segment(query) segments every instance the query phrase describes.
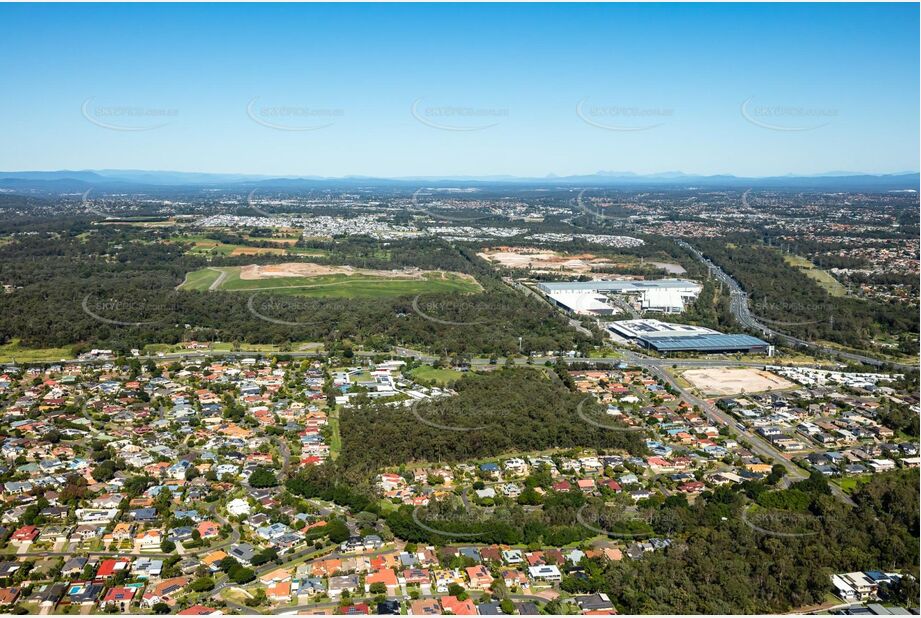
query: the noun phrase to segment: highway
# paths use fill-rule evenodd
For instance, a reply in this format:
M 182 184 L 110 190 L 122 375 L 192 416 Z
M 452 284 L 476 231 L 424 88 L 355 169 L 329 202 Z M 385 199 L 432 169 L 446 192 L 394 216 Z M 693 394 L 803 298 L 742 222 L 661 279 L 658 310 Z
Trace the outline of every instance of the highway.
M 778 331 L 764 324 L 751 314 L 748 296 L 738 283 L 719 266 L 715 264 L 687 242 L 680 240 L 676 240 L 677 244 L 692 253 L 696 259 L 705 265 L 716 278 L 727 286 L 730 292 L 730 309 L 736 320 L 743 326 L 752 330 L 761 332 L 763 336 L 772 337 L 791 347 L 805 347 L 820 353 L 839 358 L 848 361 L 857 362 L 876 367 L 890 366 L 903 370 L 915 370 L 917 366 L 880 359 L 841 350 L 798 338 Z

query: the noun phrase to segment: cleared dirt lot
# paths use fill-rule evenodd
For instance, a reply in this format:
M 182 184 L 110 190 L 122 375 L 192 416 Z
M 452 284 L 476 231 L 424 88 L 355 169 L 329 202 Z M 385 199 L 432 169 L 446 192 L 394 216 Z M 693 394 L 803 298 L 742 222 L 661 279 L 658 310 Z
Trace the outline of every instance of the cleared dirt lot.
M 772 373 L 763 370 L 751 368 L 728 368 L 714 367 L 688 370 L 681 374 L 684 379 L 705 394 L 721 396 L 791 388 L 794 384 Z
M 575 273 L 589 273 L 593 267 L 615 266 L 617 262 L 604 258 L 599 258 L 590 253 L 564 255 L 554 251 L 535 248 L 513 248 L 501 247 L 494 250 L 480 252 L 479 256 L 506 267 L 515 268 L 526 268 L 533 271 L 562 272 Z
M 281 277 L 309 277 L 339 274 L 352 275 L 356 274 L 385 277 L 389 279 L 402 278 L 421 278 L 423 271 L 419 270 L 413 271 L 392 271 L 357 269 L 347 266 L 332 266 L 303 262 L 263 265 L 250 265 L 240 268 L 240 280 L 257 280 Z
M 258 247 L 236 247 L 231 251 L 230 256 L 251 255 L 269 254 L 282 255 L 286 253 L 286 249 L 282 248 Z

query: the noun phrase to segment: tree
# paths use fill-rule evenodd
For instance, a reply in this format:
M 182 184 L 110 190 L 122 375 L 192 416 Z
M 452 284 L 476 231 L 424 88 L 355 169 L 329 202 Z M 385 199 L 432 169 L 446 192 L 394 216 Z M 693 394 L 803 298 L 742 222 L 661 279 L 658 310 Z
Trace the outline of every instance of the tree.
M 163 539 L 160 544 L 161 552 L 166 553 L 172 553 L 176 548 L 176 543 L 169 539 Z
M 252 566 L 259 566 L 265 564 L 278 558 L 277 550 L 271 547 L 263 550 L 256 554 L 251 561 Z
M 252 487 L 259 488 L 273 487 L 278 485 L 278 481 L 274 472 L 271 470 L 262 466 L 257 466 L 251 474 L 249 478 L 249 483 Z
M 158 602 L 153 605 L 152 609 L 155 614 L 165 615 L 170 613 L 170 606 L 163 602 Z
M 370 585 L 369 589 L 372 594 L 386 594 L 387 591 L 386 584 L 382 582 L 375 582 Z
M 190 584 L 190 589 L 195 592 L 204 592 L 213 589 L 215 585 L 215 583 L 213 579 L 209 577 L 202 577 L 195 580 Z
M 255 579 L 255 572 L 251 569 L 243 567 L 239 567 L 230 572 L 229 576 L 232 581 L 237 584 L 243 584 L 251 582 Z
M 333 518 L 326 525 L 326 529 L 331 542 L 336 543 L 341 543 L 347 540 L 351 536 L 348 527 L 344 521 L 338 518 Z
M 101 462 L 97 467 L 93 469 L 92 475 L 94 479 L 99 482 L 105 482 L 110 480 L 115 477 L 116 467 L 115 462 L 109 459 Z

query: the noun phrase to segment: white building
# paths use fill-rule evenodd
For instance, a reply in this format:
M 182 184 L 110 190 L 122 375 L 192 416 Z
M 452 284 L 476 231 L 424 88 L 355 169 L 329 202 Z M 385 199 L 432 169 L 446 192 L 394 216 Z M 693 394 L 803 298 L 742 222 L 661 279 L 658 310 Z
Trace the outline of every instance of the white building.
M 569 299 L 577 294 L 595 298 L 603 294 L 638 295 L 640 307 L 645 311 L 656 311 L 670 313 L 677 313 L 683 311 L 686 304 L 696 298 L 702 289 L 702 285 L 693 281 L 678 279 L 662 279 L 656 280 L 565 282 L 549 282 L 539 284 L 540 290 L 556 302 L 561 302 L 556 298 L 562 296 L 569 302 L 577 302 Z
M 241 498 L 237 498 L 227 504 L 227 511 L 232 515 L 237 516 L 249 514 L 251 509 L 247 501 Z

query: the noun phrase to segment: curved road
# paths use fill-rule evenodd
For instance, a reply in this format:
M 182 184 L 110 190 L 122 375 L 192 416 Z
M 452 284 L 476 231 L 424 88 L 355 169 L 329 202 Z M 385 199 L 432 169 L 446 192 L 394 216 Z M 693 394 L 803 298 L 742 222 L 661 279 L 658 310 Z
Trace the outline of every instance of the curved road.
M 683 240 L 676 240 L 677 244 L 692 253 L 696 259 L 704 264 L 717 279 L 727 285 L 730 291 L 730 308 L 733 315 L 740 324 L 747 328 L 761 332 L 764 336 L 773 337 L 792 347 L 804 347 L 835 357 L 876 367 L 891 366 L 904 370 L 917 370 L 917 366 L 870 357 L 822 345 L 780 332 L 758 321 L 751 313 L 747 294 L 736 281 L 720 267 L 707 258 L 698 250 Z

